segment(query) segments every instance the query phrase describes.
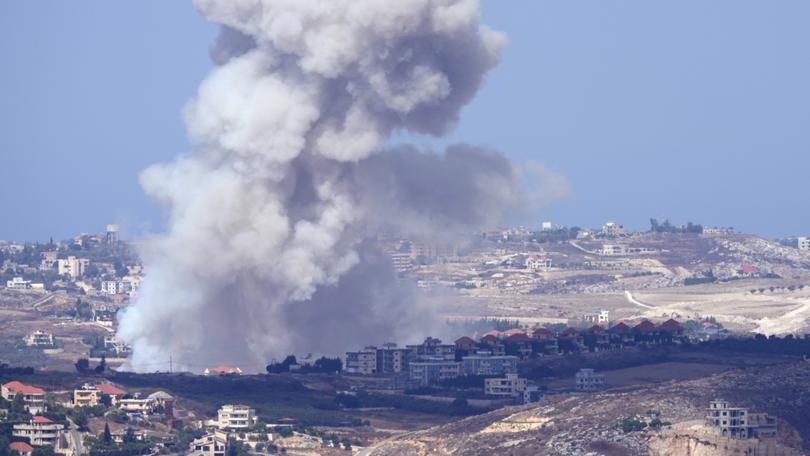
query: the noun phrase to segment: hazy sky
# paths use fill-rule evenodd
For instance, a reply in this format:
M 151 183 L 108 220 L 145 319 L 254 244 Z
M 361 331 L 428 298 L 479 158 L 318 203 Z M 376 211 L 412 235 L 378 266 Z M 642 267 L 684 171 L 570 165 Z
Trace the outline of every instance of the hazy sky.
M 495 147 L 520 164 L 534 159 L 569 179 L 572 196 L 546 209 L 527 222 L 547 220 L 570 225 L 596 226 L 611 218 L 633 228 L 645 228 L 650 217 L 724 225 L 769 236 L 810 234 L 810 29 L 810 2 L 803 0 L 771 2 L 736 0 L 653 2 L 647 0 L 597 1 L 483 0 L 484 21 L 511 38 L 501 65 L 493 72 L 476 100 L 465 110 L 457 130 L 445 140 L 414 138 L 423 145 L 462 141 Z M 207 52 L 217 30 L 201 19 L 188 0 L 62 1 L 11 0 L 0 4 L 0 239 L 31 240 L 68 237 L 79 231 L 98 232 L 109 222 L 122 222 L 130 236 L 161 229 L 160 209 L 141 192 L 136 176 L 146 166 L 189 150 L 179 111 L 211 66 Z

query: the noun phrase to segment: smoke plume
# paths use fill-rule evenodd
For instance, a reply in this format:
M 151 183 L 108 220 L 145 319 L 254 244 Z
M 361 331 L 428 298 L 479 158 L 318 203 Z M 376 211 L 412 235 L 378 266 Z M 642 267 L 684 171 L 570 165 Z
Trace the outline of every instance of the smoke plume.
M 136 301 L 120 317 L 119 338 L 134 345 L 129 368 L 143 371 L 166 370 L 171 356 L 175 367 L 196 371 L 222 362 L 257 371 L 271 359 L 293 351 L 335 354 L 350 347 L 386 339 L 409 338 L 430 328 L 408 285 L 395 279 L 390 263 L 370 242 L 377 229 L 391 225 L 406 234 L 447 234 L 491 224 L 522 197 L 519 172 L 499 153 L 465 145 L 452 146 L 441 155 L 404 146 L 386 149 L 387 138 L 396 130 L 441 135 L 456 123 L 460 109 L 473 98 L 487 72 L 496 64 L 506 38 L 480 24 L 477 0 L 196 0 L 196 6 L 206 18 L 221 25 L 221 32 L 210 54 L 217 65 L 184 109 L 184 118 L 195 149 L 172 163 L 149 167 L 140 178 L 145 192 L 165 206 L 168 216 L 167 233 L 148 242 L 142 252 L 147 275 Z

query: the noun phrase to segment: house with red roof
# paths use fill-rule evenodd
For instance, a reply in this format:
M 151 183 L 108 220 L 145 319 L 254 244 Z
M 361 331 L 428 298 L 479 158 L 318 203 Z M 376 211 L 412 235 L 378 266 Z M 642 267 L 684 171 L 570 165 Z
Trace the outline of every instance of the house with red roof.
M 533 339 L 531 338 L 523 332 L 515 332 L 504 339 L 505 351 L 508 354 L 525 358 L 529 357 L 533 351 Z
M 591 351 L 597 352 L 610 350 L 611 346 L 609 335 L 606 331 L 604 327 L 598 324 L 593 324 L 583 335 L 583 344 Z
M 34 448 L 30 445 L 24 442 L 14 442 L 9 445 L 9 449 L 13 452 L 15 452 L 20 455 L 27 456 L 32 455 Z
M 632 329 L 635 332 L 644 334 L 648 334 L 656 332 L 656 325 L 652 321 L 648 320 L 644 320 Z
M 551 338 L 551 332 L 546 328 L 541 326 L 532 329 L 530 334 L 532 338 L 539 340 L 545 340 Z
M 475 346 L 475 342 L 471 337 L 463 336 L 458 339 L 455 342 L 456 349 L 467 350 L 472 350 Z
M 2 385 L 0 388 L 0 394 L 5 399 L 9 401 L 13 401 L 17 395 L 21 395 L 27 411 L 32 414 L 42 413 L 46 410 L 45 403 L 45 392 L 43 389 L 22 383 L 18 381 L 13 381 Z
M 665 322 L 661 324 L 658 328 L 661 331 L 667 332 L 675 334 L 679 334 L 682 333 L 683 329 L 682 325 L 674 319 L 670 319 Z
M 206 368 L 202 374 L 206 376 L 217 375 L 241 375 L 242 371 L 239 367 L 232 367 L 221 365 L 213 368 Z
M 739 275 L 747 277 L 752 277 L 756 276 L 760 274 L 760 269 L 754 265 L 748 264 L 743 264 L 738 271 Z
M 634 344 L 635 340 L 632 329 L 626 324 L 621 321 L 608 330 L 611 345 L 615 348 L 621 349 L 625 346 Z

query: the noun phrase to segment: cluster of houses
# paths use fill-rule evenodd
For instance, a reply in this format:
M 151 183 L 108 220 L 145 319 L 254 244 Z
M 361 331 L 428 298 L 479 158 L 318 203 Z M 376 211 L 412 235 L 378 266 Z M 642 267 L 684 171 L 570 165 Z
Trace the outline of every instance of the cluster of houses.
M 283 418 L 268 424 L 260 424 L 256 410 L 247 405 L 233 404 L 225 404 L 219 408 L 216 419 L 197 422 L 198 428 L 205 429 L 207 433 L 191 442 L 188 454 L 196 456 L 224 456 L 228 451 L 232 441 L 237 441 L 255 451 L 262 452 L 262 446 L 275 445 L 292 448 L 317 449 L 322 447 L 321 439 L 308 434 L 293 431 L 294 419 L 290 418 Z
M 22 401 L 24 408 L 32 417 L 26 422 L 12 424 L 12 436 L 27 440 L 27 442 L 13 442 L 11 448 L 18 453 L 28 454 L 34 450 L 30 447 L 48 446 L 53 447 L 56 454 L 68 456 L 74 456 L 76 445 L 72 440 L 75 436 L 66 430 L 64 424 L 55 422 L 43 415 L 47 412 L 46 393 L 44 389 L 17 381 L 11 381 L 0 386 L 0 394 L 6 401 L 13 401 L 19 397 Z M 101 405 L 118 409 L 132 417 L 147 417 L 159 412 L 171 429 L 174 419 L 174 397 L 160 390 L 144 397 L 138 393 L 130 394 L 125 390 L 108 383 L 87 383 L 73 391 L 71 399 L 62 405 L 69 407 L 93 407 Z
M 25 279 L 43 273 L 54 273 L 62 279 L 53 283 L 54 287 L 66 287 L 71 284 L 81 289 L 88 294 L 106 295 L 118 300 L 124 300 L 135 296 L 141 284 L 143 269 L 138 265 L 129 267 L 126 274 L 119 273 L 114 264 L 106 262 L 95 262 L 80 256 L 81 249 L 88 245 L 107 245 L 114 253 L 119 246 L 118 234 L 121 228 L 116 225 L 108 225 L 105 235 L 87 234 L 83 233 L 76 236 L 68 243 L 52 243 L 47 250 L 40 252 L 37 262 L 29 261 L 18 263 L 7 259 L 1 266 L 4 271 L 10 269 L 20 274 L 5 282 L 6 288 L 18 290 L 46 290 L 46 284 Z M 22 244 L 7 244 L 0 246 L 6 253 L 22 253 L 27 246 Z
M 683 327 L 672 318 L 658 325 L 649 320 L 644 320 L 632 327 L 622 321 L 607 328 L 607 316 L 599 314 L 594 325 L 586 329 L 569 328 L 555 333 L 544 327 L 487 332 L 477 340 L 466 336 L 457 339 L 454 344 L 443 344 L 441 340 L 429 337 L 421 344 L 401 347 L 391 343 L 379 347 L 370 346 L 358 351 L 345 353 L 345 372 L 353 374 L 368 375 L 407 374 L 411 382 L 420 385 L 426 385 L 465 375 L 502 375 L 516 372 L 518 360 L 532 357 L 586 351 L 600 351 L 617 350 L 634 345 L 679 343 L 683 341 Z

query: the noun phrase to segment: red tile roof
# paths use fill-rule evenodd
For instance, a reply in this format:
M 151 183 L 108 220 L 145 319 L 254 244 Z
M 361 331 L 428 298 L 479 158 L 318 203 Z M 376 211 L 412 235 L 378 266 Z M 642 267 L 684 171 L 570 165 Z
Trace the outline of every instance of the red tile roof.
M 630 327 L 623 322 L 619 322 L 610 329 L 612 332 L 617 333 L 624 333 L 630 331 Z
M 16 451 L 20 453 L 30 453 L 34 450 L 32 446 L 24 442 L 14 442 L 9 445 L 10 450 Z
M 592 333 L 599 332 L 604 332 L 604 328 L 601 326 L 597 324 L 594 325 L 587 330 Z
M 491 334 L 485 334 L 481 339 L 482 342 L 497 342 L 498 338 L 495 336 Z
M 236 367 L 231 367 L 222 365 L 217 367 L 212 368 L 208 368 L 208 371 L 212 373 L 227 374 L 238 374 L 242 372 L 240 368 Z
M 512 328 L 514 329 L 510 329 L 503 332 L 502 335 L 507 337 L 518 334 L 527 334 L 524 330 L 516 328 Z
M 474 340 L 469 337 L 465 336 L 463 336 L 459 338 L 455 341 L 456 346 L 457 345 L 469 345 L 474 344 Z
M 549 335 L 551 333 L 550 332 L 547 328 L 543 327 L 538 327 L 531 330 L 533 331 L 533 335 L 537 336 L 539 334 L 545 335 Z
M 682 327 L 680 323 L 673 319 L 670 319 L 660 325 L 659 328 L 661 330 L 671 332 L 676 332 L 682 330 Z
M 39 416 L 33 416 L 32 421 L 33 423 L 42 424 L 47 424 L 52 423 L 52 421 L 46 417 L 37 415 Z
M 111 384 L 106 383 L 96 384 L 96 389 L 102 393 L 111 396 L 122 396 L 128 393 L 124 390 L 119 388 Z
M 18 381 L 12 381 L 1 386 L 7 389 L 14 394 L 42 395 L 46 394 L 44 390 L 36 387 L 24 384 Z
M 569 327 L 560 334 L 564 336 L 569 336 L 576 335 L 579 333 L 578 332 L 575 328 L 571 327 Z
M 741 267 L 741 271 L 746 274 L 755 274 L 760 272 L 759 268 L 749 264 L 743 264 Z
M 512 342 L 529 342 L 532 340 L 524 333 L 517 333 L 512 335 L 507 338 L 507 341 Z
M 636 330 L 640 332 L 650 332 L 655 331 L 656 327 L 654 323 L 648 320 L 644 320 L 636 326 L 635 326 L 634 330 Z

